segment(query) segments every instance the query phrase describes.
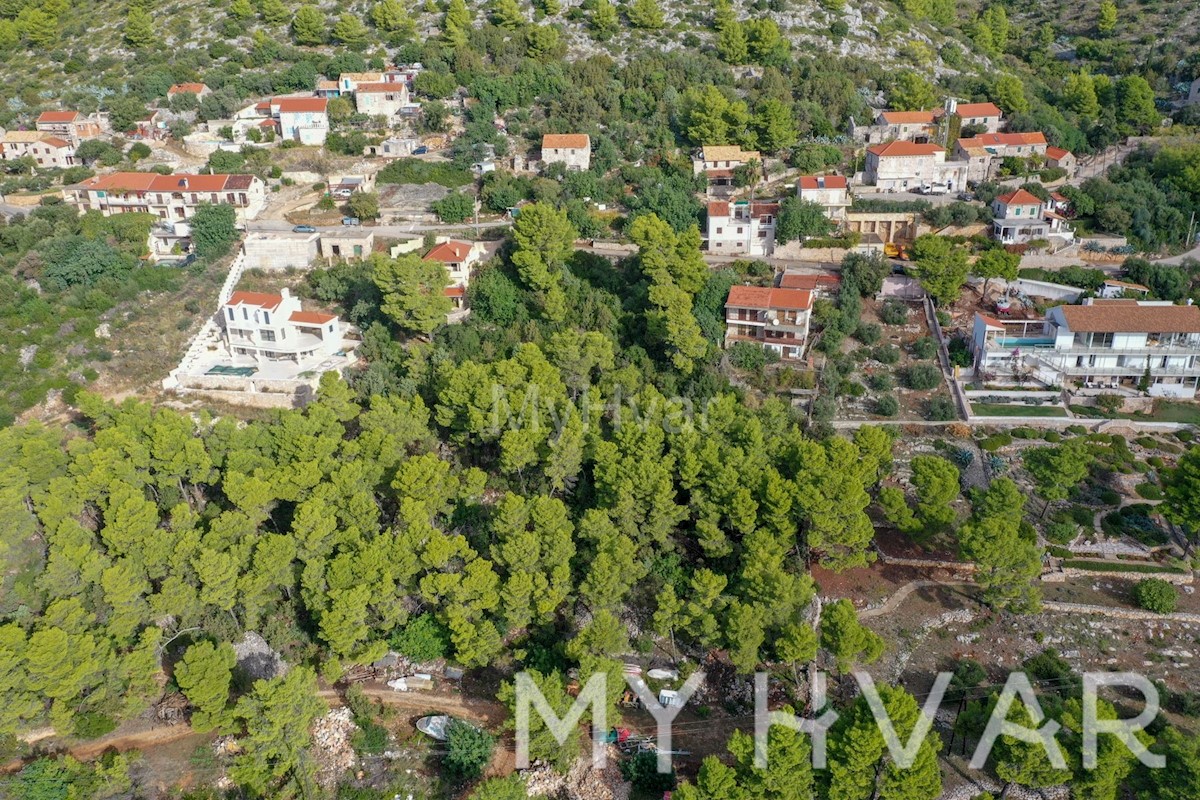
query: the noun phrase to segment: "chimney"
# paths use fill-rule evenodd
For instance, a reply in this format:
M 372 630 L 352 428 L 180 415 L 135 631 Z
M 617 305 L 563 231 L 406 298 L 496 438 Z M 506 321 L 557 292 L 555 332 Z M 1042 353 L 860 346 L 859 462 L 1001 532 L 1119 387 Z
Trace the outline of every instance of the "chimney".
M 179 184 L 181 187 L 185 189 L 189 187 L 188 179 L 185 177 L 180 179 Z
M 291 295 L 290 293 L 290 289 L 286 287 L 282 288 L 280 293 L 282 298 L 286 300 L 286 299 L 290 299 Z

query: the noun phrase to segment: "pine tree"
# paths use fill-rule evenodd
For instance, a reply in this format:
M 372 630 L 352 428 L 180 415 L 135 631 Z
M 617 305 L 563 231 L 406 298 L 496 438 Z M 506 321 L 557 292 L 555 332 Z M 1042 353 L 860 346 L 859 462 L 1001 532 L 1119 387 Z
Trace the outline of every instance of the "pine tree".
M 716 44 L 717 51 L 722 60 L 727 63 L 737 65 L 746 63 L 749 55 L 748 42 L 744 28 L 741 23 L 734 19 L 719 28 Z
M 407 37 L 416 36 L 416 24 L 401 0 L 382 0 L 375 4 L 371 12 L 371 18 L 376 28 L 386 33 L 397 34 Z
M 233 0 L 230 6 L 229 11 L 230 16 L 236 20 L 243 20 L 248 19 L 254 15 L 254 7 L 249 0 Z
M 400 328 L 411 333 L 427 334 L 446 322 L 446 316 L 452 309 L 452 302 L 444 293 L 449 283 L 449 274 L 441 262 L 424 260 L 418 254 L 410 253 L 392 259 L 380 254 L 373 254 L 369 260 L 372 280 L 381 293 L 383 301 L 379 309 Z
M 522 281 L 536 293 L 543 314 L 551 321 L 562 321 L 567 313 L 565 296 L 562 287 L 563 269 L 567 258 L 571 254 L 576 233 L 564 211 L 545 203 L 536 203 L 523 208 L 513 227 L 514 248 L 511 259 Z
M 661 8 L 656 0 L 633 0 L 627 11 L 628 18 L 633 27 L 648 30 L 657 30 L 665 27 L 665 18 Z
M 291 13 L 282 0 L 260 0 L 259 5 L 259 12 L 263 20 L 269 24 L 274 25 L 282 23 L 288 20 Z
M 589 25 L 596 36 L 602 40 L 612 35 L 619 25 L 619 17 L 615 6 L 608 0 L 595 0 L 589 19 Z
M 853 606 L 849 600 L 842 599 L 829 604 L 823 610 L 820 627 L 821 635 L 821 646 L 834 657 L 838 671 L 844 673 L 848 672 L 857 664 L 870 664 L 882 655 L 884 648 L 884 642 L 879 636 L 859 622 Z
M 190 646 L 175 667 L 175 680 L 193 708 L 190 725 L 198 732 L 205 732 L 226 727 L 232 718 L 227 709 L 233 668 L 236 663 L 236 655 L 230 645 L 223 643 L 215 645 L 210 641 L 201 641 Z
M 366 45 L 369 33 L 361 19 L 356 14 L 341 14 L 332 30 L 332 39 L 353 49 L 361 48 Z
M 527 21 L 523 11 L 516 0 L 493 0 L 490 7 L 490 13 L 492 22 L 502 28 L 510 30 L 516 30 L 524 26 Z

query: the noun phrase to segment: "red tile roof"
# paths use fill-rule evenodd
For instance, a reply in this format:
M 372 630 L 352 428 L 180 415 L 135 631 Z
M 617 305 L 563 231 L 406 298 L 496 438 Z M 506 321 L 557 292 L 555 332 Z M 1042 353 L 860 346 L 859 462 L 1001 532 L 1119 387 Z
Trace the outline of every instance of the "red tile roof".
M 1071 155 L 1070 151 L 1062 148 L 1052 146 L 1048 146 L 1046 150 L 1046 156 L 1051 159 L 1059 160 L 1067 156 Z
M 1025 133 L 989 133 L 970 138 L 959 139 L 957 143 L 965 149 L 973 147 L 985 147 L 1010 146 L 1046 144 L 1046 138 L 1042 132 L 1027 132 Z
M 885 111 L 880 114 L 887 124 L 933 124 L 935 117 L 935 112 L 931 111 Z
M 1026 190 L 1022 189 L 1018 189 L 1017 191 L 998 196 L 996 200 L 1006 205 L 1031 205 L 1036 204 L 1040 205 L 1043 202 L 1037 197 Z
M 715 217 L 728 217 L 730 212 L 730 203 L 726 201 L 713 201 L 708 203 L 707 209 L 707 213 L 710 218 Z
M 1002 113 L 1000 108 L 994 104 L 989 102 L 975 103 L 957 104 L 955 112 L 959 117 L 1000 117 Z
M 1061 312 L 1070 330 L 1074 332 L 1125 333 L 1200 333 L 1200 306 L 1164 306 L 1104 303 L 1085 306 L 1061 306 Z
M 96 176 L 83 181 L 80 185 L 89 190 L 174 192 L 178 191 L 201 192 L 217 192 L 233 189 L 243 190 L 249 187 L 253 181 L 253 176 L 245 175 L 216 174 L 212 175 L 183 174 L 161 175 L 154 173 L 132 172 L 119 172 L 106 175 Z
M 295 311 L 289 317 L 289 321 L 294 323 L 323 325 L 336 319 L 337 315 L 307 311 Z
M 542 142 L 542 148 L 558 148 L 581 149 L 590 148 L 590 137 L 585 134 L 544 134 Z
M 278 108 L 280 113 L 326 113 L 328 100 L 324 98 L 296 97 L 273 98 L 271 105 Z
M 823 288 L 832 289 L 840 286 L 841 282 L 839 276 L 790 273 L 784 273 L 780 281 L 780 288 L 813 291 Z
M 1146 292 L 1150 291 L 1149 287 L 1140 284 L 1111 279 L 1106 279 L 1102 284 L 1106 286 L 1113 286 Z
M 888 143 L 872 146 L 867 151 L 879 157 L 914 156 L 929 156 L 945 149 L 939 144 L 920 144 L 903 141 L 893 141 Z
M 828 189 L 844 189 L 848 187 L 847 180 L 844 176 L 831 175 L 827 176 L 800 176 L 799 183 L 801 189 L 809 190 Z
M 461 263 L 469 256 L 472 248 L 470 243 L 458 241 L 447 241 L 436 246 L 424 256 L 424 260 L 434 260 L 446 263 Z
M 734 307 L 764 309 L 806 310 L 812 307 L 813 296 L 810 291 L 792 289 L 745 286 L 732 286 L 725 307 Z
M 465 290 L 463 287 L 451 286 L 444 290 L 444 296 L 452 298 L 460 298 L 465 296 Z
M 279 306 L 283 299 L 281 295 L 263 293 L 240 291 L 235 291 L 225 305 L 227 306 L 235 306 L 243 304 L 272 310 Z
M 1055 191 L 1050 193 L 1051 199 L 1057 202 L 1069 202 L 1068 198 L 1059 192 Z
M 199 94 L 205 91 L 207 88 L 205 84 L 196 82 L 190 82 L 172 85 L 168 91 L 168 95 L 181 94 Z
M 1002 321 L 990 316 L 977 312 L 976 313 L 975 317 L 981 320 L 989 327 L 1003 330 L 1004 326 Z
M 79 112 L 73 111 L 47 111 L 40 114 L 37 120 L 38 123 L 61 123 L 72 122 L 76 120 L 81 116 Z
M 68 148 L 72 146 L 69 142 L 57 137 L 51 136 L 46 136 L 40 139 L 41 142 L 58 148 Z
M 359 93 L 386 93 L 399 91 L 407 86 L 404 82 L 386 82 L 364 83 L 358 84 L 355 91 Z

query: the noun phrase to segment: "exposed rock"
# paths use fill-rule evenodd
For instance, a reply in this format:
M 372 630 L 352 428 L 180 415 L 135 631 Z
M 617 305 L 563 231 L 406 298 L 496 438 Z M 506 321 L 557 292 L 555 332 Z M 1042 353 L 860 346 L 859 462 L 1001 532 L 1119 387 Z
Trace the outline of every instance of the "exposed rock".
M 247 632 L 233 647 L 237 657 L 237 668 L 250 680 L 270 679 L 285 674 L 289 667 L 279 654 L 271 648 L 264 638 L 255 632 Z

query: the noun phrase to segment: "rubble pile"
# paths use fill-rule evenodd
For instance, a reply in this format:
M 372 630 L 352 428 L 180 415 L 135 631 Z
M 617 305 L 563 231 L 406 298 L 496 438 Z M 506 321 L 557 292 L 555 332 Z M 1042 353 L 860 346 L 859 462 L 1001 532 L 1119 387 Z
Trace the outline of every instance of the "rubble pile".
M 554 800 L 629 800 L 631 787 L 623 778 L 617 765 L 619 754 L 616 749 L 610 747 L 606 766 L 602 769 L 594 769 L 589 758 L 579 759 L 565 777 L 546 766 L 535 767 L 523 773 L 528 793 L 531 797 L 545 797 Z
M 353 721 L 352 713 L 349 708 L 343 707 L 331 711 L 316 721 L 312 729 L 313 742 L 311 751 L 318 768 L 317 780 L 324 785 L 331 786 L 336 783 L 340 776 L 355 765 L 356 757 L 351 742 L 351 738 L 357 727 Z

